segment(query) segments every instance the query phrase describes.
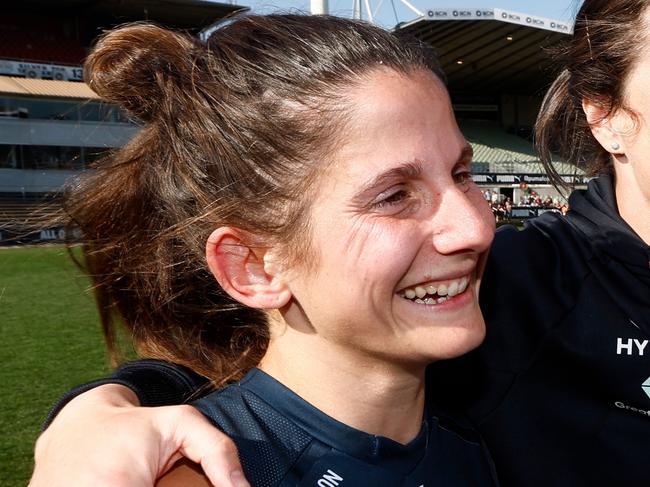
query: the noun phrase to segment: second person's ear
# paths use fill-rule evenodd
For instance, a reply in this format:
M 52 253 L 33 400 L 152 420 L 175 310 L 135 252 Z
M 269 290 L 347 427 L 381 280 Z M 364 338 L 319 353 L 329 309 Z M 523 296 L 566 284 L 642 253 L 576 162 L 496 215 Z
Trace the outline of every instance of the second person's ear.
M 609 114 L 608 108 L 600 104 L 585 99 L 582 103 L 583 110 L 585 114 L 592 133 L 594 137 L 604 149 L 614 155 L 625 153 L 625 134 L 631 133 L 634 129 L 634 122 L 628 113 L 623 110 L 618 110 Z

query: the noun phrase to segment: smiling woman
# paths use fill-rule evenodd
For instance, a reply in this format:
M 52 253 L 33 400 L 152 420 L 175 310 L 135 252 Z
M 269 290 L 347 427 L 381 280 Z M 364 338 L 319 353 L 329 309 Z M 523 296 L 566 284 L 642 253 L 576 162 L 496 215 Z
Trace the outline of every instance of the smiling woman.
M 355 485 L 495 485 L 490 461 L 476 435 L 437 413 L 425 388 L 425 367 L 432 362 L 466 353 L 484 340 L 485 326 L 477 303 L 482 271 L 495 228 L 490 210 L 469 176 L 471 151 L 456 125 L 448 94 L 436 71 L 435 60 L 423 47 L 366 24 L 332 17 L 278 15 L 242 17 L 215 32 L 206 44 L 151 25 L 126 26 L 106 34 L 86 62 L 88 80 L 101 97 L 119 104 L 146 123 L 141 133 L 77 186 L 67 207 L 86 238 L 85 261 L 94 280 L 107 330 L 117 319 L 129 326 L 141 354 L 187 364 L 222 387 L 193 405 L 234 438 L 246 476 L 255 486 L 327 484 L 333 478 Z M 192 485 L 197 471 L 178 467 L 161 480 L 161 485 Z M 415 301 L 407 296 L 428 292 Z
M 416 61 L 402 53 L 399 63 L 386 63 L 390 37 L 382 37 L 371 51 L 384 53 L 362 69 L 344 69 L 339 110 L 332 112 L 340 123 L 324 157 L 313 159 L 320 176 L 312 180 L 300 242 L 309 258 L 288 267 L 270 259 L 268 271 L 290 290 L 289 305 L 269 314 L 270 344 L 261 366 L 290 383 L 311 405 L 260 386 L 257 396 L 278 406 L 291 425 L 320 425 L 311 431 L 322 442 L 330 430 L 346 440 L 343 450 L 374 463 L 368 472 L 382 472 L 380 478 L 337 475 L 353 485 L 393 485 L 392 468 L 412 468 L 409 452 L 420 451 L 434 476 L 450 474 L 434 485 L 473 485 L 459 469 L 483 464 L 475 459 L 462 464 L 469 454 L 444 433 L 421 449 L 421 433 L 404 448 L 424 410 L 423 428 L 440 425 L 438 407 L 466 413 L 485 438 L 504 486 L 650 486 L 650 470 L 646 468 L 650 434 L 647 339 L 650 334 L 650 188 L 647 86 L 650 79 L 650 17 L 648 0 L 584 0 L 563 54 L 564 68 L 546 95 L 536 128 L 536 139 L 549 174 L 558 176 L 551 163 L 554 152 L 594 175 L 587 190 L 572 192 L 568 214 L 547 213 L 530 221 L 522 231 L 506 226 L 498 231 L 482 277 L 483 251 L 490 229 L 466 172 L 469 154 L 455 127 L 443 85 Z M 149 485 L 181 453 L 201 463 L 215 485 L 231 485 L 241 474 L 232 445 L 193 408 L 184 406 L 154 408 L 136 407 L 178 403 L 199 393 L 206 380 L 186 369 L 156 360 L 123 365 L 106 384 L 73 399 L 44 434 L 37 450 L 37 474 L 48 487 L 52 478 L 108 476 L 112 485 Z M 244 439 L 231 427 L 245 419 L 216 420 L 235 440 L 248 474 L 254 449 L 267 443 L 264 428 Z M 424 363 L 468 351 L 484 333 L 474 298 L 482 276 L 481 305 L 487 324 L 486 341 L 473 352 L 428 366 L 425 390 L 419 381 Z M 214 418 L 227 416 L 224 398 L 251 383 L 243 382 L 197 404 Z M 316 461 L 316 476 L 328 471 L 331 447 L 319 444 L 299 458 Z M 334 35 L 337 48 L 352 47 L 350 58 L 336 56 L 333 67 L 343 59 L 359 60 L 357 45 Z M 60 468 L 76 456 L 92 459 L 99 458 L 71 471 Z M 307 476 L 306 486 L 344 481 Z M 337 417 L 377 437 L 342 428 Z M 280 354 L 285 335 L 300 339 Z M 102 421 L 116 430 L 107 439 Z M 375 457 L 358 445 L 374 445 Z M 145 432 L 134 441 L 132 427 Z M 438 439 L 443 448 L 436 452 L 430 448 Z M 300 39 L 314 39 L 303 31 Z M 126 470 L 127 480 L 116 482 Z
M 331 360 L 339 360 L 342 354 L 353 353 L 358 359 L 391 361 L 401 367 L 410 362 L 414 367 L 466 352 L 483 341 L 484 328 L 477 297 L 480 264 L 492 239 L 493 220 L 478 188 L 467 177 L 470 161 L 466 143 L 455 123 L 448 96 L 440 80 L 430 72 L 421 70 L 406 74 L 380 68 L 365 75 L 359 85 L 348 93 L 350 121 L 326 171 L 321 175 L 310 213 L 310 239 L 314 257 L 309 274 L 292 276 L 292 294 L 304 315 L 326 345 L 319 357 L 331 356 Z M 465 292 L 451 296 L 443 292 L 435 302 L 404 299 L 408 288 L 437 286 L 440 290 L 461 281 L 465 282 Z M 303 333 L 291 334 L 295 327 L 290 327 L 272 342 L 261 365 L 271 360 L 278 344 L 287 341 L 287 349 L 304 349 L 299 340 L 314 338 Z M 329 368 L 309 370 L 318 363 L 307 359 L 303 371 L 310 376 L 322 376 Z M 322 289 L 327 289 L 327 300 L 323 300 Z M 342 389 L 349 389 L 353 384 L 341 384 Z M 392 421 L 397 432 L 399 421 Z

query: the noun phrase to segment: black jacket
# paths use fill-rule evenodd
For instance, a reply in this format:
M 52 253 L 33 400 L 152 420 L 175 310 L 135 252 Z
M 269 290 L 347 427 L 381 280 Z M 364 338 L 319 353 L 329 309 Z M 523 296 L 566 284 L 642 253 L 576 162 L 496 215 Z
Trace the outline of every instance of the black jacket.
M 487 340 L 478 350 L 462 358 L 430 366 L 428 391 L 437 399 L 438 407 L 466 411 L 483 435 L 495 461 L 501 484 L 507 487 L 593 486 L 650 486 L 650 342 L 650 249 L 618 215 L 611 178 L 604 176 L 590 182 L 587 192 L 575 192 L 570 199 L 571 210 L 566 217 L 548 213 L 530 222 L 522 232 L 506 227 L 498 231 L 481 289 L 481 301 L 488 325 Z M 185 369 L 142 363 L 127 364 L 114 378 L 134 388 L 145 405 L 162 404 L 159 400 L 168 394 L 170 402 L 189 395 L 204 381 Z M 54 415 L 70 396 L 58 403 Z
M 481 290 L 481 303 L 488 326 L 485 343 L 468 357 L 430 368 L 431 388 L 436 388 L 448 407 L 465 409 L 489 446 L 503 486 L 630 486 L 650 486 L 650 249 L 618 215 L 611 178 L 607 176 L 592 180 L 587 191 L 573 193 L 567 217 L 548 213 L 532 221 L 521 233 L 509 227 L 498 232 Z

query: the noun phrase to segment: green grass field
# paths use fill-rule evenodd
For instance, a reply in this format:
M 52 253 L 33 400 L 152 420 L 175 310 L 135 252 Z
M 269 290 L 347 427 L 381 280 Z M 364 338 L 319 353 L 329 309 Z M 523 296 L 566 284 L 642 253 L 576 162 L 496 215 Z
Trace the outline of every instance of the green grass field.
M 24 248 L 0 249 L 0 380 L 3 396 L 0 406 L 0 486 L 25 486 L 31 474 L 33 446 L 43 420 L 58 397 L 71 387 L 106 374 L 109 370 L 98 318 L 91 295 L 86 291 L 88 284 L 69 258 L 64 247 L 34 247 Z

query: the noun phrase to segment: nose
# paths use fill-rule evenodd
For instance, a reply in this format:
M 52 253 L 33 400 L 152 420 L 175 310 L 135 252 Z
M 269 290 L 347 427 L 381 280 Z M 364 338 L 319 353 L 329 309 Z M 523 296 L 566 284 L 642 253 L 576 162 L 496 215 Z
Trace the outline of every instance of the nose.
M 495 220 L 487 203 L 476 187 L 470 188 L 467 192 L 463 192 L 459 187 L 453 186 L 444 191 L 438 207 L 432 220 L 433 243 L 436 251 L 442 254 L 451 254 L 471 251 L 480 253 L 487 251 L 494 237 L 495 225 Z

